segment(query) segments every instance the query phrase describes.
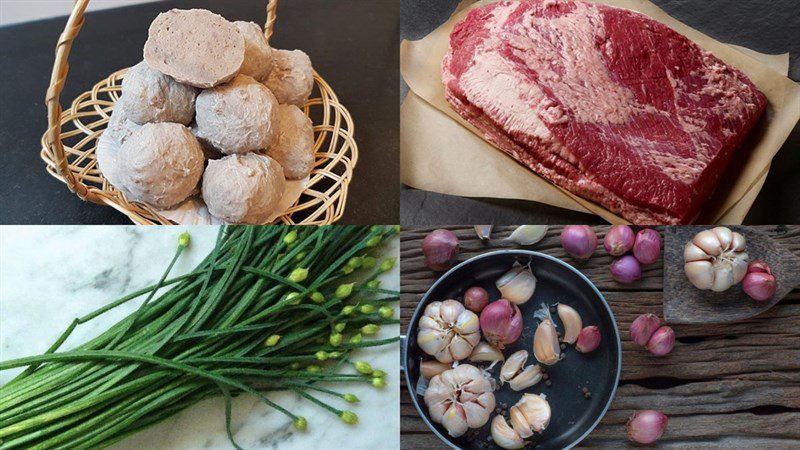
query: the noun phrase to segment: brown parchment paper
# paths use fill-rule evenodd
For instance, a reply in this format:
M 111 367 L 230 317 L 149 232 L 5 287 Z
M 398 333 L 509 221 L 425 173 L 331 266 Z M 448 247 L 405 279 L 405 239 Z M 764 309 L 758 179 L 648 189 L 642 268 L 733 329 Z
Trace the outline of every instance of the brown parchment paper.
M 401 178 L 403 183 L 412 187 L 453 195 L 530 200 L 578 211 L 594 213 L 613 223 L 626 223 L 624 219 L 598 205 L 581 198 L 545 180 L 483 139 L 481 133 L 451 109 L 444 96 L 444 88 L 440 79 L 440 65 L 449 43 L 449 34 L 453 26 L 465 16 L 468 10 L 497 0 L 472 1 L 465 0 L 447 22 L 419 41 L 403 41 L 401 45 L 401 73 L 411 89 L 401 108 Z M 770 101 L 765 115 L 729 168 L 713 197 L 708 201 L 696 222 L 738 224 L 742 222 L 766 179 L 771 161 L 800 118 L 800 86 L 785 76 L 788 70 L 788 55 L 764 55 L 745 48 L 721 43 L 677 21 L 647 0 L 599 0 L 595 2 L 635 10 L 667 25 L 689 38 L 724 61 L 744 71 Z

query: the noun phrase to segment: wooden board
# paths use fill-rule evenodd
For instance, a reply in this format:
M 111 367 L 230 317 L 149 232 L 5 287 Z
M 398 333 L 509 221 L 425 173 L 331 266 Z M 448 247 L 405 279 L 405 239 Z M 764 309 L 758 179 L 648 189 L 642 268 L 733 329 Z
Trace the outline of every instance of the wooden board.
M 561 258 L 574 265 L 592 280 L 603 293 L 614 313 L 621 332 L 623 349 L 623 369 L 619 388 L 611 408 L 595 431 L 581 444 L 580 448 L 632 448 L 626 438 L 625 422 L 635 409 L 660 409 L 671 418 L 660 444 L 664 448 L 720 449 L 781 449 L 800 448 L 800 305 L 800 291 L 795 290 L 773 308 L 756 317 L 725 325 L 673 325 L 677 338 L 675 350 L 666 357 L 656 358 L 629 341 L 628 332 L 631 323 L 640 313 L 662 314 L 662 262 L 645 267 L 643 279 L 631 285 L 621 285 L 611 278 L 609 268 L 612 259 L 601 247 L 589 261 L 578 264 L 562 251 L 558 237 L 562 227 L 551 227 L 545 239 L 530 248 Z M 420 242 L 431 229 L 401 231 L 401 329 L 405 331 L 416 303 L 439 275 L 424 267 Z M 447 449 L 419 418 L 404 386 L 401 398 L 401 449 Z M 491 249 L 517 247 L 501 239 L 509 236 L 514 227 L 497 227 L 490 243 L 481 243 L 471 227 L 450 227 L 461 241 L 460 261 Z M 800 226 L 764 226 L 754 228 L 765 233 L 795 255 L 800 255 Z M 593 227 L 601 240 L 608 226 Z
M 758 259 L 766 261 L 770 267 L 777 282 L 776 291 L 771 300 L 763 302 L 755 302 L 743 291 L 741 283 L 723 292 L 706 291 L 695 288 L 685 277 L 683 253 L 685 245 L 700 231 L 713 228 L 709 226 L 680 226 L 666 228 L 665 247 L 664 301 L 664 316 L 670 323 L 727 323 L 749 318 L 764 312 L 773 306 L 800 284 L 800 259 L 765 233 L 755 228 L 738 226 L 728 227 L 744 236 L 746 243 L 746 251 L 751 261 Z

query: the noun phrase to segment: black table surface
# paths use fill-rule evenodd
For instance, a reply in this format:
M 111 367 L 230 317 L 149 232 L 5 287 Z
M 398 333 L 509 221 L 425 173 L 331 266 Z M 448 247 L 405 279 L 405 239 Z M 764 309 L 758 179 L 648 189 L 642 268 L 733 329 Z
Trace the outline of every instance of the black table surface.
M 300 48 L 309 54 L 316 69 L 327 81 L 353 116 L 360 157 L 349 190 L 347 206 L 341 223 L 369 224 L 398 222 L 399 184 L 398 86 L 399 22 L 397 0 L 293 0 L 280 2 L 271 44 L 277 48 Z M 111 208 L 82 201 L 63 184 L 46 173 L 44 162 L 39 159 L 40 138 L 47 126 L 44 100 L 52 69 L 56 42 L 66 23 L 66 17 L 0 27 L 0 146 L 4 176 L 0 177 L 0 222 L 15 224 L 130 224 L 127 217 Z M 172 8 L 206 8 L 233 20 L 264 22 L 266 0 L 215 1 L 211 0 L 173 0 L 87 13 L 83 28 L 76 40 L 69 60 L 70 70 L 61 98 L 62 107 L 112 72 L 140 62 L 149 24 L 159 13 Z
M 800 2 L 796 0 L 651 0 L 673 17 L 720 41 L 744 46 L 757 51 L 770 54 L 791 53 L 789 78 L 800 81 Z M 565 224 L 572 223 L 604 223 L 600 217 L 527 201 L 465 198 L 423 191 L 403 186 L 400 194 L 401 214 L 401 225 L 435 225 L 469 223 L 494 223 L 498 224 L 537 223 Z M 794 131 L 776 156 L 765 184 L 745 220 L 746 224 L 800 224 L 800 127 L 795 127 Z M 419 40 L 448 19 L 460 0 L 401 0 L 401 39 Z M 401 101 L 408 88 L 401 79 Z

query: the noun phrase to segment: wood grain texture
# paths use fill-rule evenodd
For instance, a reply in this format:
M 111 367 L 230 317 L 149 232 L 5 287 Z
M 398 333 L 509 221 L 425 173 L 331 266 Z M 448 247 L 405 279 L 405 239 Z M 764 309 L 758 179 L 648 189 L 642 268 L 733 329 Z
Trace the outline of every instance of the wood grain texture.
M 626 438 L 625 424 L 632 411 L 639 409 L 659 409 L 671 418 L 666 433 L 659 442 L 661 448 L 722 449 L 779 449 L 800 448 L 800 290 L 795 290 L 770 310 L 755 317 L 729 324 L 703 325 L 673 325 L 678 340 L 673 353 L 658 359 L 629 341 L 628 328 L 637 315 L 650 312 L 662 316 L 663 267 L 660 261 L 644 268 L 642 281 L 629 285 L 621 285 L 611 278 L 609 268 L 612 259 L 601 246 L 607 226 L 594 227 L 600 243 L 594 256 L 588 262 L 577 262 L 563 252 L 559 241 L 560 227 L 551 227 L 543 241 L 526 248 L 556 256 L 575 266 L 601 290 L 610 305 L 621 332 L 623 351 L 623 368 L 619 388 L 610 409 L 599 426 L 581 443 L 580 448 L 625 448 L 631 446 Z M 401 326 L 404 334 L 417 302 L 439 275 L 424 266 L 420 242 L 432 228 L 401 231 Z M 401 398 L 401 449 L 447 449 L 428 429 L 419 417 L 404 386 Z M 518 245 L 503 240 L 515 227 L 496 227 L 489 243 L 480 242 L 471 226 L 449 227 L 459 237 L 461 248 L 458 261 L 498 248 L 514 248 Z M 753 226 L 795 254 L 800 256 L 800 226 Z M 665 228 L 656 228 L 664 235 Z

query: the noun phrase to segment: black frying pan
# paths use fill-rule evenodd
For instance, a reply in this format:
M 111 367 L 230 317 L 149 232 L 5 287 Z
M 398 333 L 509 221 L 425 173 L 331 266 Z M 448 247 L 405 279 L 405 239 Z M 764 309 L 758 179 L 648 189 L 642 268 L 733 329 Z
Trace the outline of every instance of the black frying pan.
M 401 345 L 402 366 L 413 402 L 419 413 L 430 429 L 444 442 L 455 449 L 500 449 L 489 440 L 491 418 L 475 437 L 451 438 L 441 424 L 432 423 L 422 396 L 415 393 L 419 377 L 419 364 L 422 359 L 433 359 L 416 347 L 417 324 L 429 302 L 451 299 L 461 300 L 465 291 L 471 286 L 478 285 L 488 290 L 491 302 L 501 297 L 494 283 L 518 260 L 522 265 L 530 263 L 537 280 L 537 285 L 533 298 L 520 307 L 524 320 L 523 332 L 520 340 L 504 349 L 505 357 L 520 349 L 528 350 L 530 356 L 527 364 L 536 363 L 533 353 L 533 337 L 538 321 L 532 315 L 544 302 L 549 305 L 562 302 L 576 309 L 582 317 L 584 326 L 597 325 L 603 334 L 600 347 L 586 356 L 568 345 L 565 359 L 546 369 L 552 384 L 548 388 L 544 381 L 521 392 L 515 392 L 506 385 L 494 392 L 498 405 L 505 404 L 507 409 L 516 403 L 524 392 L 537 394 L 545 393 L 551 406 L 552 414 L 550 424 L 543 434 L 529 438 L 537 444 L 537 450 L 570 448 L 577 444 L 593 430 L 608 409 L 615 393 L 621 370 L 621 346 L 618 331 L 612 312 L 600 292 L 583 274 L 559 259 L 537 252 L 522 250 L 499 250 L 473 257 L 453 268 L 438 279 L 419 302 Z M 555 312 L 553 317 L 560 334 L 564 330 Z M 496 380 L 499 373 L 499 363 L 492 371 Z M 587 388 L 592 396 L 586 397 L 582 388 Z

